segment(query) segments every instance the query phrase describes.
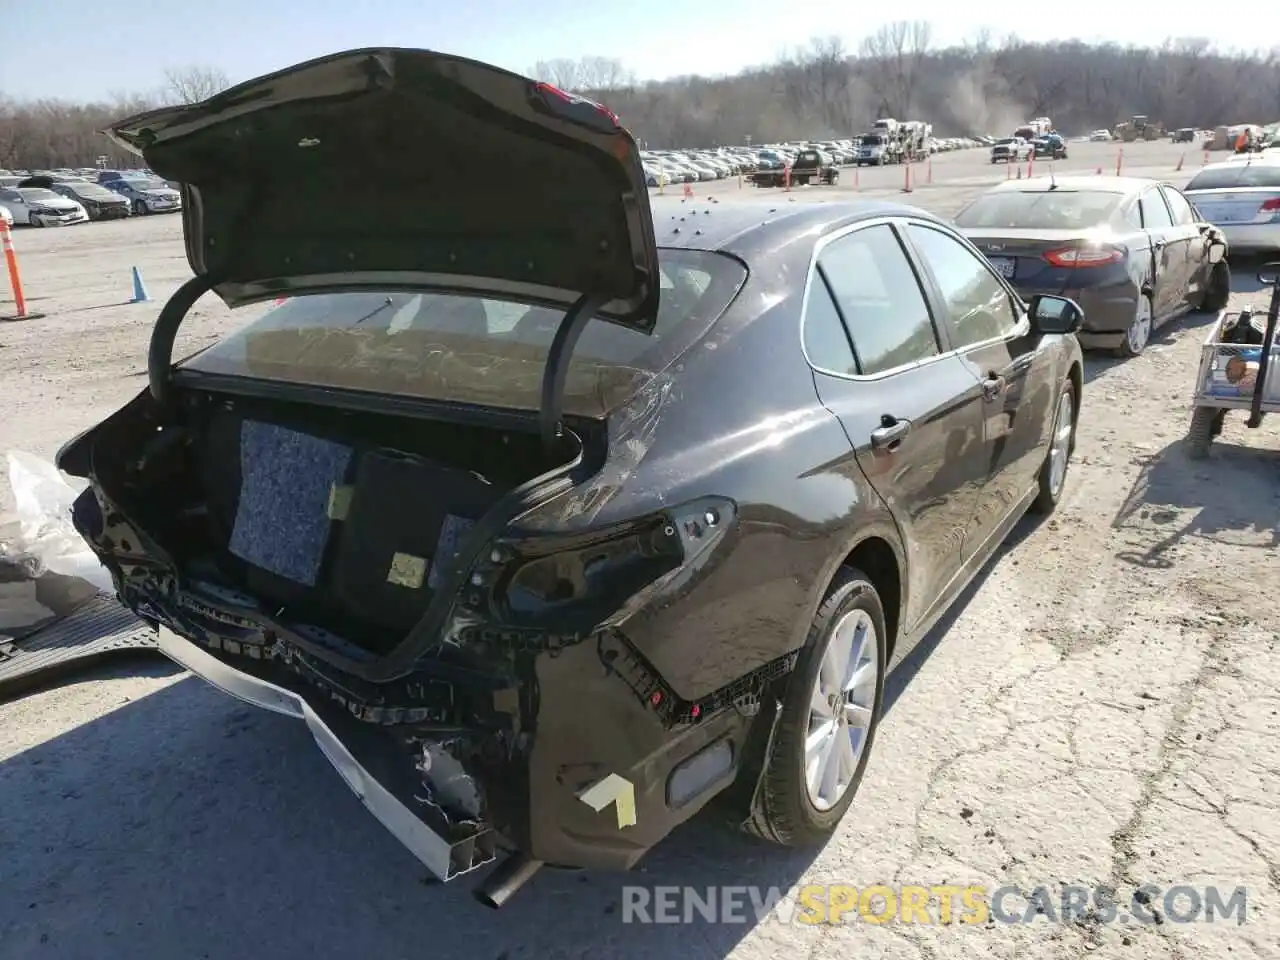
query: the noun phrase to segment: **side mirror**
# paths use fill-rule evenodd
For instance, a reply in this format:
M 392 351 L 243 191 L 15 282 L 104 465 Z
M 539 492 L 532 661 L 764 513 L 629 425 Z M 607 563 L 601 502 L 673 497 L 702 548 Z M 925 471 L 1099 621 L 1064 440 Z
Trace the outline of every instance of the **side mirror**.
M 1034 295 L 1029 304 L 1029 311 L 1033 330 L 1040 335 L 1061 335 L 1075 333 L 1080 327 L 1084 318 L 1083 310 L 1075 301 L 1068 298 L 1050 295 Z
M 1223 261 L 1226 257 L 1227 253 L 1227 249 L 1225 244 L 1217 241 L 1211 241 L 1208 247 L 1207 254 L 1208 263 L 1215 264 Z

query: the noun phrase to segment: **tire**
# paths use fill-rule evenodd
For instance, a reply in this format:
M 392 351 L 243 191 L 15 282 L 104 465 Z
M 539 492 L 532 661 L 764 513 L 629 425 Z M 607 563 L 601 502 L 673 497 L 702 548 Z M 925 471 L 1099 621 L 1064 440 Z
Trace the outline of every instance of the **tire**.
M 1149 295 L 1141 294 L 1136 303 L 1135 314 L 1126 332 L 1125 339 L 1117 349 L 1117 355 L 1123 358 L 1133 358 L 1142 354 L 1149 342 L 1154 325 L 1153 303 Z
M 810 846 L 822 844 L 833 834 L 855 797 L 873 745 L 875 731 L 882 712 L 887 634 L 882 603 L 870 579 L 858 569 L 844 567 L 838 572 L 812 622 L 806 642 L 787 685 L 760 790 L 760 808 L 750 829 L 760 836 L 786 846 Z M 812 752 L 818 759 L 827 756 L 833 763 L 843 756 L 845 765 L 836 764 L 837 782 L 832 790 L 817 789 L 818 803 L 809 784 L 807 746 L 826 714 L 813 710 L 821 679 L 834 680 L 839 672 L 843 674 L 833 686 L 845 690 L 849 676 L 864 677 L 847 693 L 860 707 L 839 715 L 845 719 L 857 715 L 859 726 L 846 726 L 844 721 L 835 721 L 830 733 Z M 842 671 L 826 658 L 834 643 L 838 643 L 852 631 L 851 648 L 858 662 Z M 861 730 L 861 741 L 855 744 L 851 730 Z M 859 648 L 859 637 L 871 642 Z M 840 750 L 843 744 L 850 744 L 848 752 Z
M 1208 407 L 1196 407 L 1193 412 L 1186 439 L 1188 454 L 1192 459 L 1204 459 L 1208 457 L 1213 440 L 1221 431 L 1224 411 Z
M 1231 274 L 1229 264 L 1224 260 L 1212 265 L 1209 280 L 1203 297 L 1199 305 L 1200 311 L 1217 312 L 1227 307 L 1231 292 Z
M 139 216 L 145 215 L 149 212 L 145 204 L 142 200 L 134 200 L 133 205 L 133 211 L 134 215 Z
M 1069 376 L 1059 396 L 1049 437 L 1049 444 L 1038 478 L 1038 494 L 1031 507 L 1032 512 L 1042 515 L 1050 514 L 1055 510 L 1062 497 L 1076 440 L 1075 387 Z

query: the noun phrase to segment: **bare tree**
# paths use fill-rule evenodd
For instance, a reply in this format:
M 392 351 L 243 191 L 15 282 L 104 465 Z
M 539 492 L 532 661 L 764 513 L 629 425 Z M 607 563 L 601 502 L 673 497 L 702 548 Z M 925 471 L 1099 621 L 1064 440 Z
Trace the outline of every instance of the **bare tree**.
M 535 79 L 548 83 L 565 91 L 577 93 L 620 90 L 635 85 L 635 79 L 622 62 L 614 58 L 595 56 L 589 56 L 576 59 L 560 58 L 537 62 L 528 72 Z
M 863 76 L 881 96 L 890 112 L 905 117 L 912 112 L 920 71 L 929 51 L 932 34 L 930 24 L 925 21 L 897 21 L 883 26 L 875 33 L 863 40 L 860 56 L 864 62 Z M 878 83 L 873 79 L 875 71 L 884 71 Z
M 166 84 L 164 90 L 164 98 L 177 103 L 188 104 L 202 101 L 229 87 L 231 82 L 223 70 L 214 67 L 193 65 L 182 68 L 172 68 L 165 71 Z

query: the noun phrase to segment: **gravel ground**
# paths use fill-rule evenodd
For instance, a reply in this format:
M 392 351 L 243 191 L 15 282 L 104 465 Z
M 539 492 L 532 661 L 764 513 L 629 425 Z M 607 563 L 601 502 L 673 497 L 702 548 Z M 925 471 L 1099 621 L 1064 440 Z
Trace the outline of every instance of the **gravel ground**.
M 858 801 L 835 839 L 816 857 L 761 847 L 701 817 L 664 842 L 631 877 L 545 872 L 497 915 L 473 903 L 464 884 L 428 887 L 418 864 L 351 797 L 298 723 L 243 706 L 164 666 L 106 674 L 0 706 L 0 957 L 404 957 L 752 957 L 856 955 L 871 958 L 1280 958 L 1280 763 L 1273 752 L 1280 730 L 1280 565 L 1280 439 L 1275 421 L 1251 432 L 1235 416 L 1208 462 L 1189 462 L 1180 448 L 1199 343 L 1210 317 L 1195 315 L 1160 336 L 1136 362 L 1089 360 L 1077 456 L 1060 511 L 1037 528 L 1027 523 L 950 617 L 891 681 L 891 703 Z M 160 218 L 15 234 L 32 306 L 47 317 L 0 328 L 0 446 L 44 455 L 142 389 L 146 339 L 159 304 L 187 275 L 177 218 Z M 645 926 L 623 923 L 623 883 L 648 885 L 952 884 L 1221 886 L 1247 888 L 1248 922 L 1142 924 L 1098 921 L 942 926 L 896 923 L 817 926 L 764 922 Z M 945 215 L 1003 173 L 978 153 L 939 156 L 908 200 Z M 1201 158 L 1164 143 L 1128 145 L 1125 171 L 1182 181 Z M 816 202 L 855 192 L 848 174 L 840 187 L 758 192 L 727 182 L 695 189 L 719 202 Z M 218 304 L 202 304 L 184 328 L 189 350 L 241 323 Z M 1059 171 L 1115 170 L 1115 146 L 1077 145 Z M 901 170 L 862 171 L 858 193 L 901 198 Z M 130 266 L 140 266 L 155 303 L 130 306 Z M 1242 271 L 1231 308 L 1263 299 Z M 660 217 L 679 214 L 679 195 L 654 200 Z

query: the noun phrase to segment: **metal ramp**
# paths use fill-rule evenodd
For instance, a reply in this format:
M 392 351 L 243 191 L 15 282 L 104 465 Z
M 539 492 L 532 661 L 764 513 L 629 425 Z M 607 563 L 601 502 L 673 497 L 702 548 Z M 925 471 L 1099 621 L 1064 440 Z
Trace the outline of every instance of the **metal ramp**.
M 160 656 L 155 631 L 136 617 L 112 596 L 102 594 L 85 601 L 64 617 L 19 638 L 10 638 L 0 635 L 0 700 L 8 699 L 91 667 L 108 658 L 127 656 Z

